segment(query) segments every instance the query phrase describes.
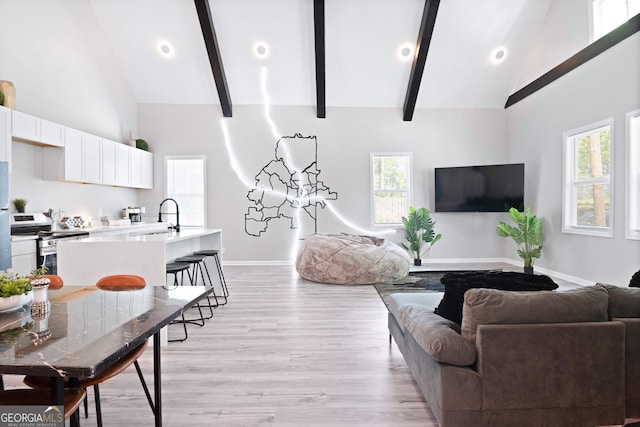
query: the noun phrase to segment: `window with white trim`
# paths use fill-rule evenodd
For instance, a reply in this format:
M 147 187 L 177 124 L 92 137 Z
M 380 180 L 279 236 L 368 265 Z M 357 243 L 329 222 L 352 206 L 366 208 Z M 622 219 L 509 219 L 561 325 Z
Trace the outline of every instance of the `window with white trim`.
M 613 236 L 612 220 L 613 216 L 612 187 L 613 120 L 609 119 L 604 121 L 564 133 L 564 174 L 563 209 L 563 232 L 609 237 Z
M 370 157 L 371 185 L 371 194 L 372 200 L 371 204 L 372 220 L 372 225 L 395 225 L 402 224 L 402 217 L 407 215 L 411 204 L 412 158 L 412 153 L 371 153 Z
M 188 226 L 206 227 L 206 156 L 165 156 L 165 190 L 166 197 L 175 199 L 179 206 L 180 220 L 181 227 Z M 175 206 L 170 201 L 163 205 L 163 212 L 175 213 Z M 167 215 L 162 218 L 175 225 L 175 216 Z
M 640 109 L 627 114 L 627 158 L 628 160 L 626 189 L 627 187 L 627 204 L 626 215 L 627 219 L 626 238 L 640 240 Z
M 596 40 L 618 27 L 634 16 L 640 13 L 640 0 L 592 0 L 591 6 L 592 22 L 592 41 Z

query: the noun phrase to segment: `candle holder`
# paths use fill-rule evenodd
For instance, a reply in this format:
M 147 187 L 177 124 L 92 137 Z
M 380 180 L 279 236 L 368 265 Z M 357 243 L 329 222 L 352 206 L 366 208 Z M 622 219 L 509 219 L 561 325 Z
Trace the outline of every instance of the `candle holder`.
M 38 315 L 32 314 L 32 320 L 34 321 L 33 338 L 33 342 L 37 345 L 44 342 L 52 336 L 52 333 L 49 328 L 49 312 L 45 315 Z
M 31 305 L 31 315 L 40 317 L 49 316 L 51 304 L 48 298 L 48 290 L 50 279 L 41 277 L 31 280 L 31 284 L 34 295 L 34 299 Z

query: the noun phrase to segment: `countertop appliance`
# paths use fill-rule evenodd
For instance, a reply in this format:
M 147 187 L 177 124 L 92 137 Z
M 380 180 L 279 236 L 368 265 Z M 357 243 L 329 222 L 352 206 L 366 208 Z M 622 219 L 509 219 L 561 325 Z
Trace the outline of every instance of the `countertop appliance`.
M 125 209 L 123 209 L 123 219 L 127 219 L 128 218 L 131 222 L 132 223 L 138 223 L 142 222 L 142 216 L 146 211 L 147 210 L 143 207 L 129 207 Z
M 10 224 L 9 201 L 9 183 L 8 162 L 0 162 L 0 270 L 5 270 L 12 267 L 11 260 Z
M 11 235 L 32 235 L 37 236 L 36 243 L 36 265 L 41 266 L 46 266 L 48 269 L 48 274 L 57 274 L 57 246 L 60 241 L 81 239 L 89 236 L 89 232 L 81 230 L 75 230 L 73 229 L 52 231 L 51 224 L 51 220 L 42 213 L 11 213 Z

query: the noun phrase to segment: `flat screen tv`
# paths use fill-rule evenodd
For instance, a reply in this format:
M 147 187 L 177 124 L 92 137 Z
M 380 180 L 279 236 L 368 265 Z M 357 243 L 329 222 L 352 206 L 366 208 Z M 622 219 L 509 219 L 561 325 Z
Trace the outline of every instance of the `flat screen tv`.
M 440 168 L 435 168 L 435 212 L 506 212 L 513 206 L 520 211 L 524 211 L 524 163 L 510 164 Z

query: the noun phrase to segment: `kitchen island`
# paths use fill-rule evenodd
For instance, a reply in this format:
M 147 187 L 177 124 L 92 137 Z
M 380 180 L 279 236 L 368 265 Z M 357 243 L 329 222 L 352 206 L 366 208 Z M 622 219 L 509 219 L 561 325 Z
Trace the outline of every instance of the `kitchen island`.
M 97 282 L 101 277 L 117 274 L 132 274 L 144 277 L 148 285 L 163 286 L 166 282 L 165 264 L 181 256 L 189 255 L 195 251 L 206 249 L 218 249 L 222 254 L 221 229 L 190 228 L 184 227 L 179 231 L 164 229 L 133 231 L 131 233 L 105 236 L 96 235 L 85 239 L 61 242 L 58 247 L 58 274 L 64 278 L 65 284 L 74 285 L 85 285 Z

